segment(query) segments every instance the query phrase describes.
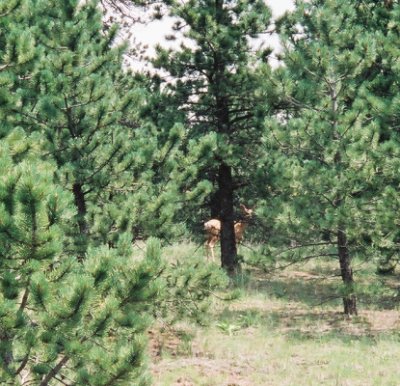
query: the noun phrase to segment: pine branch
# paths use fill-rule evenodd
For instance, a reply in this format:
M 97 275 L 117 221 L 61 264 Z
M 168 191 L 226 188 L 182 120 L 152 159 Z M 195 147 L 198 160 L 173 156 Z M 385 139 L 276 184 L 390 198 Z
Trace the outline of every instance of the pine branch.
M 324 299 L 317 303 L 315 303 L 311 306 L 315 307 L 320 306 L 334 300 L 340 299 L 343 297 L 340 295 L 334 295 L 330 296 L 324 297 Z
M 73 386 L 75 383 L 72 381 L 69 382 L 73 382 L 69 384 L 65 382 L 63 379 L 57 376 L 54 376 L 54 380 L 55 379 L 59 382 L 66 386 Z
M 89 181 L 97 174 L 103 170 L 111 161 L 121 149 L 121 146 L 117 146 L 107 159 L 103 162 L 103 164 L 98 167 L 92 174 L 88 176 L 86 180 Z
M 27 364 L 29 360 L 30 350 L 25 356 L 17 370 L 16 369 L 15 375 L 19 375 L 23 370 Z
M 68 361 L 70 359 L 68 356 L 64 356 L 59 362 L 45 377 L 41 382 L 39 386 L 47 386 L 49 383 L 59 372 Z
M 295 260 L 285 265 L 273 268 L 273 269 L 268 270 L 268 272 L 272 272 L 278 270 L 283 270 L 287 268 L 296 264 L 303 263 L 309 260 L 320 257 L 336 257 L 339 255 L 336 253 L 320 253 L 322 254 L 318 254 L 306 256 L 298 260 Z
M 73 120 L 71 116 L 71 109 L 69 108 L 67 96 L 65 95 L 64 94 L 64 99 L 65 111 L 67 119 L 67 128 L 70 133 L 71 137 L 74 138 L 78 137 L 77 133 L 74 132 L 74 127 Z
M 47 129 L 48 127 L 48 123 L 45 121 L 41 121 L 38 117 L 27 113 L 23 111 L 21 111 L 17 109 L 11 109 L 11 111 L 17 114 L 19 114 L 34 121 L 40 126 L 43 128 Z
M 321 113 L 326 113 L 327 111 L 326 109 L 320 108 L 315 107 L 317 106 L 310 105 L 300 101 L 295 98 L 291 96 L 286 96 L 286 100 L 288 103 L 300 108 L 302 108 L 314 111 Z
M 100 4 L 101 4 L 103 9 L 106 10 L 110 7 L 116 12 L 120 14 L 123 18 L 129 19 L 134 23 L 140 23 L 144 24 L 145 22 L 140 19 L 140 17 L 137 17 L 133 16 L 132 8 L 131 7 L 134 3 L 130 1 L 122 0 L 100 0 Z M 126 7 L 124 9 L 122 5 Z
M 107 383 L 106 383 L 102 386 L 113 386 L 120 378 L 126 374 L 127 370 L 124 369 L 119 372 L 121 373 L 118 373 L 112 376 Z
M 287 252 L 290 251 L 297 249 L 309 247 L 319 246 L 334 245 L 335 243 L 336 242 L 332 242 L 328 241 L 329 242 L 311 243 L 298 245 L 291 247 L 288 248 L 276 254 L 275 257 Z
M 20 312 L 22 312 L 25 308 L 27 304 L 29 295 L 29 288 L 27 287 L 25 290 L 21 303 L 19 309 Z M 29 286 L 29 280 L 28 282 L 28 286 Z
M 0 66 L 0 71 L 2 71 L 8 68 L 9 67 L 15 66 L 15 64 L 7 63 L 8 64 L 4 64 Z M 1 18 L 1 14 L 0 16 Z

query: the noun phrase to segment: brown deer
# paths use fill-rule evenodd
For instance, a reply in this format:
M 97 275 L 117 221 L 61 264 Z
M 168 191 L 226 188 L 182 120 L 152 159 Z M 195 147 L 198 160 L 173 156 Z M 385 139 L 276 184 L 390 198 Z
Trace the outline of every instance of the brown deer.
M 221 227 L 221 221 L 217 219 L 212 219 L 204 223 L 204 229 L 206 232 L 207 239 L 205 243 L 206 253 L 207 260 L 211 256 L 213 262 L 215 258 L 214 253 L 214 248 L 220 237 Z M 234 224 L 234 228 L 235 238 L 236 243 L 240 243 L 242 241 L 245 229 L 247 227 L 248 221 L 253 215 L 253 209 L 246 208 L 246 205 L 240 204 L 241 211 L 244 217 L 244 219 L 240 221 L 236 221 Z

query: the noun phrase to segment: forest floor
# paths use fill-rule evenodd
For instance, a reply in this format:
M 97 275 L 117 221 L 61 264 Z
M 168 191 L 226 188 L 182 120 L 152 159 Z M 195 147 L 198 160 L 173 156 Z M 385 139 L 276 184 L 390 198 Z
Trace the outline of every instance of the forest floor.
M 345 317 L 342 312 L 342 303 L 336 292 L 340 281 L 335 262 L 319 260 L 270 274 L 251 268 L 245 274 L 238 299 L 231 301 L 214 300 L 209 324 L 204 327 L 183 323 L 167 330 L 155 325 L 150 333 L 151 362 L 150 366 L 154 386 L 242 386 L 265 385 L 283 386 L 318 385 L 365 386 L 400 385 L 400 319 L 398 290 L 400 275 L 382 276 L 375 275 L 373 265 L 359 265 L 355 270 L 355 278 L 363 294 L 358 298 L 359 315 L 351 318 Z

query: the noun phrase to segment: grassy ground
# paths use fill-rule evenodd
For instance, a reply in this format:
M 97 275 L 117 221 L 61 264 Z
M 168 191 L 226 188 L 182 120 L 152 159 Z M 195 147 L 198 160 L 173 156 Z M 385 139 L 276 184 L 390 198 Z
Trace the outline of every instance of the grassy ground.
M 153 376 L 153 384 L 160 386 L 178 385 L 231 386 L 270 385 L 361 385 L 400 385 L 400 314 L 398 308 L 397 287 L 400 277 L 378 278 L 374 273 L 374 265 L 358 265 L 355 279 L 365 291 L 359 300 L 359 316 L 348 319 L 343 316 L 341 299 L 333 296 L 340 280 L 337 274 L 337 262 L 321 261 L 308 262 L 305 266 L 293 266 L 283 271 L 267 274 L 251 269 L 244 277 L 240 298 L 231 302 L 215 301 L 209 326 L 178 325 L 175 330 L 161 333 L 156 327 L 151 334 L 152 361 L 150 366 Z M 204 253 L 193 246 L 184 249 L 176 246 L 168 252 L 175 257 Z M 381 283 L 373 290 L 366 290 L 370 282 Z

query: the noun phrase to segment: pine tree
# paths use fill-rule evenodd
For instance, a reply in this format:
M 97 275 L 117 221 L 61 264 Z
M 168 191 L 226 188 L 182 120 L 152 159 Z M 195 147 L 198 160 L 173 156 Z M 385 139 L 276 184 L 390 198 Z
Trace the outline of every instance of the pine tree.
M 149 384 L 144 372 L 145 330 L 149 322 L 150 306 L 158 292 L 155 280 L 162 268 L 159 244 L 150 241 L 148 254 L 141 262 L 126 263 L 132 257 L 131 240 L 122 235 L 112 250 L 91 241 L 83 264 L 77 261 L 75 251 L 70 250 L 68 236 L 75 220 L 77 210 L 72 192 L 61 176 L 65 175 L 64 165 L 56 158 L 44 154 L 49 148 L 50 127 L 55 123 L 37 107 L 42 103 L 47 85 L 43 78 L 45 67 L 43 38 L 40 34 L 39 21 L 46 16 L 43 6 L 49 2 L 14 1 L 1 1 L 0 6 L 0 24 L 4 32 L 0 36 L 0 69 L 2 102 L 0 106 L 2 121 L 0 142 L 0 384 L 5 385 L 45 385 L 57 383 L 83 385 Z M 55 64 L 49 63 L 49 74 Z
M 355 4 L 337 0 L 325 1 L 298 2 L 296 11 L 282 19 L 279 26 L 285 49 L 283 56 L 286 67 L 277 71 L 286 112 L 284 120 L 267 125 L 269 143 L 281 151 L 273 170 L 282 189 L 286 191 L 288 200 L 281 206 L 279 218 L 282 228 L 290 229 L 291 253 L 305 246 L 318 250 L 310 255 L 338 256 L 343 284 L 343 294 L 344 312 L 349 315 L 357 313 L 355 285 L 351 261 L 355 255 L 368 257 L 373 232 L 371 226 L 375 221 L 376 212 L 374 203 L 378 189 L 376 174 L 375 152 L 378 147 L 379 133 L 375 117 L 370 113 L 368 99 L 374 96 L 370 89 L 379 72 L 376 63 L 379 58 L 376 31 L 364 22 L 368 15 L 368 9 L 363 10 L 364 2 Z
M 178 50 L 159 48 L 154 65 L 161 70 L 161 74 L 167 73 L 170 77 L 162 75 L 154 77 L 153 89 L 154 97 L 149 103 L 146 114 L 151 115 L 156 126 L 163 129 L 158 135 L 161 142 L 167 137 L 170 130 L 178 122 L 184 126 L 184 138 L 182 146 L 182 163 L 190 170 L 179 191 L 191 192 L 197 185 L 204 194 L 212 188 L 208 201 L 212 216 L 220 219 L 222 223 L 221 242 L 221 252 L 222 266 L 231 273 L 238 271 L 239 265 L 234 235 L 235 205 L 239 188 L 247 185 L 251 179 L 252 168 L 256 162 L 262 120 L 266 110 L 265 97 L 266 92 L 260 90 L 257 73 L 260 57 L 256 55 L 249 41 L 266 31 L 270 18 L 269 10 L 263 1 L 192 0 L 184 3 L 174 2 L 169 8 L 171 15 L 180 18 L 175 27 L 175 32 L 184 31 L 183 35 L 193 43 L 183 43 Z M 199 216 L 193 216 L 200 222 Z M 185 164 L 185 159 L 192 161 Z
M 63 33 L 75 32 L 73 25 L 85 35 L 76 19 L 64 24 L 72 30 L 57 27 L 64 16 L 80 18 L 82 10 L 98 12 L 93 8 L 70 7 L 72 3 L 49 8 L 50 22 L 45 24 L 47 2 L 18 1 L 14 3 L 0 2 L 0 21 L 5 33 L 0 35 L 0 82 L 2 128 L 0 136 L 0 383 L 6 385 L 48 385 L 52 384 L 97 385 L 141 385 L 150 384 L 145 372 L 145 330 L 156 311 L 171 312 L 166 304 L 175 303 L 182 292 L 186 294 L 185 305 L 173 308 L 191 313 L 202 310 L 211 290 L 217 288 L 217 277 L 209 270 L 197 270 L 175 288 L 172 282 L 182 270 L 173 269 L 165 275 L 164 294 L 160 297 L 159 279 L 165 268 L 160 258 L 161 244 L 157 239 L 149 238 L 144 258 L 133 259 L 132 238 L 129 230 L 110 240 L 109 229 L 125 219 L 120 210 L 132 213 L 131 204 L 152 199 L 158 188 L 153 189 L 149 183 L 157 165 L 153 150 L 160 161 L 171 151 L 168 142 L 159 150 L 152 134 L 153 127 L 136 128 L 137 110 L 128 96 L 130 117 L 123 116 L 119 104 L 124 102 L 117 92 L 131 93 L 129 78 L 102 60 L 86 39 L 77 57 L 56 39 L 68 39 Z M 122 151 L 113 161 L 113 170 L 118 170 L 118 179 L 111 179 L 106 175 L 93 186 L 99 194 L 88 193 L 88 215 L 77 220 L 84 220 L 92 229 L 86 235 L 85 258 L 80 261 L 70 244 L 71 228 L 75 227 L 79 208 L 71 180 L 79 172 L 86 176 L 91 165 L 97 167 L 94 151 L 97 147 L 89 141 L 98 134 L 87 130 L 95 128 L 110 136 L 120 134 L 127 126 L 133 130 L 122 145 L 129 146 L 129 138 L 134 138 L 128 152 Z M 89 102 L 81 111 L 79 103 L 72 105 L 74 126 L 65 117 L 65 103 L 85 97 L 83 86 L 90 85 L 90 79 L 82 79 L 79 74 L 86 74 L 90 65 L 104 67 L 104 73 L 96 72 L 92 80 L 110 86 L 115 79 L 116 91 L 109 93 L 96 84 L 88 90 Z M 162 196 L 155 204 L 160 214 L 171 211 L 171 198 Z M 104 141 L 101 135 L 97 140 L 98 148 L 106 152 L 116 141 Z M 91 125 L 98 122 L 110 123 L 110 131 Z M 81 63 L 83 52 L 89 60 L 83 68 L 72 66 Z M 99 119 L 101 110 L 110 115 L 111 121 Z M 77 166 L 73 157 L 75 153 L 85 156 Z M 100 220 L 109 216 L 106 230 L 101 229 Z M 85 136 L 90 152 L 78 143 Z M 57 77 L 55 67 L 60 64 L 57 59 L 65 61 Z M 64 151 L 71 156 L 71 164 L 64 162 Z M 45 26 L 49 28 L 46 42 L 42 34 Z M 68 136 L 72 129 L 80 130 L 75 137 Z M 67 100 L 58 97 L 57 91 L 68 96 Z M 114 249 L 105 245 L 106 241 L 113 241 Z M 170 133 L 171 144 L 177 136 Z M 122 209 L 115 208 L 125 199 Z M 52 37 L 53 29 L 61 32 Z M 167 212 L 161 208 L 169 205 Z M 66 148 L 60 147 L 64 140 Z
M 378 145 L 375 155 L 377 185 L 379 189 L 375 198 L 377 215 L 376 216 L 375 231 L 372 235 L 372 240 L 377 248 L 378 264 L 378 273 L 393 273 L 398 260 L 398 244 L 400 240 L 400 236 L 396 214 L 399 207 L 399 196 L 397 190 L 399 183 L 397 170 L 399 166 L 398 157 L 400 140 L 398 126 L 398 100 L 399 90 L 398 83 L 399 75 L 397 61 L 399 56 L 398 43 L 399 32 L 397 25 L 400 14 L 400 8 L 398 3 L 390 1 L 380 2 L 368 2 L 363 3 L 364 19 L 375 32 L 375 37 L 378 57 L 375 66 L 376 76 L 369 88 L 366 100 L 370 115 L 374 119 L 379 135 Z
M 33 31 L 32 20 L 33 18 L 29 12 L 30 1 L 16 0 L 4 1 L 0 2 L 0 27 L 2 31 L 7 31 L 7 34 L 3 34 L 0 39 L 0 53 L 1 57 L 0 72 L 1 77 L 0 100 L 0 138 L 8 134 L 15 126 L 15 118 L 11 114 L 11 110 L 18 102 L 18 91 L 22 86 L 33 67 L 36 62 L 35 59 L 38 54 Z
M 141 263 L 127 267 L 126 261 L 131 257 L 132 251 L 120 244 L 118 249 L 98 248 L 89 250 L 84 264 L 79 263 L 74 256 L 65 255 L 63 248 L 63 230 L 75 213 L 71 194 L 53 183 L 54 166 L 39 160 L 39 147 L 32 151 L 39 138 L 35 136 L 29 139 L 31 150 L 20 163 L 13 160 L 18 157 L 21 144 L 24 140 L 23 133 L 14 133 L 1 142 L 0 170 L 2 177 L 0 184 L 0 203 L 1 213 L 0 230 L 1 308 L 0 329 L 2 338 L 0 348 L 1 384 L 42 385 L 54 384 L 54 380 L 81 385 L 112 385 L 144 384 L 143 365 L 144 342 L 142 335 L 148 323 L 147 303 L 157 292 L 152 279 L 159 269 L 159 250 L 151 248 L 152 253 Z
M 77 230 L 75 238 L 79 254 L 82 258 L 87 250 L 90 235 L 91 242 L 111 238 L 110 232 L 115 229 L 115 224 L 104 221 L 102 233 L 95 235 L 96 230 L 103 223 L 102 204 L 112 196 L 111 187 L 115 188 L 118 177 L 122 174 L 133 173 L 128 169 L 136 167 L 135 162 L 139 157 L 134 152 L 141 152 L 141 158 L 145 158 L 146 149 L 139 149 L 135 140 L 135 123 L 136 105 L 140 104 L 141 97 L 139 88 L 133 83 L 133 77 L 123 71 L 122 66 L 123 47 L 112 48 L 116 33 L 115 27 L 103 34 L 101 14 L 96 1 L 81 3 L 77 0 L 70 0 L 61 3 L 57 1 L 37 2 L 35 8 L 43 16 L 35 21 L 35 38 L 41 53 L 37 66 L 26 83 L 21 99 L 21 106 L 15 108 L 15 113 L 29 132 L 38 131 L 44 134 L 43 157 L 54 159 L 57 164 L 57 176 L 59 183 L 72 191 L 77 211 Z M 105 224 L 111 225 L 109 229 L 104 229 Z

